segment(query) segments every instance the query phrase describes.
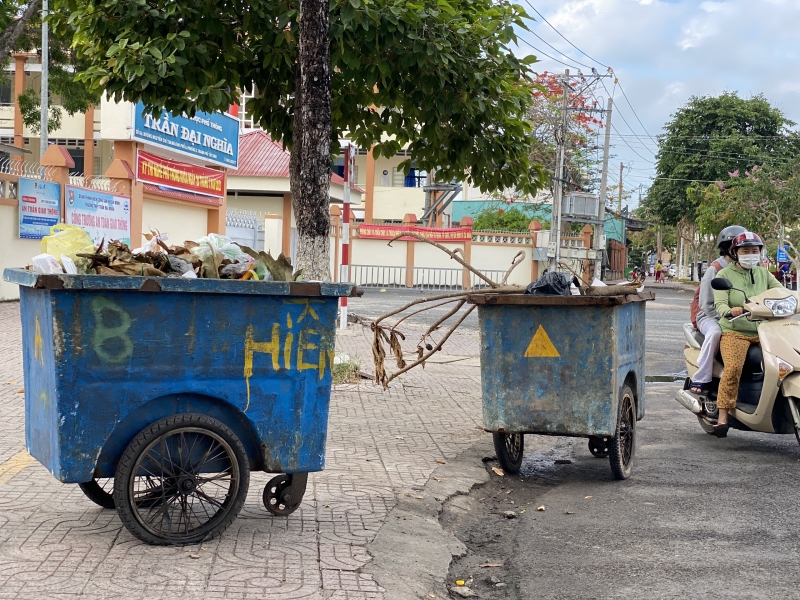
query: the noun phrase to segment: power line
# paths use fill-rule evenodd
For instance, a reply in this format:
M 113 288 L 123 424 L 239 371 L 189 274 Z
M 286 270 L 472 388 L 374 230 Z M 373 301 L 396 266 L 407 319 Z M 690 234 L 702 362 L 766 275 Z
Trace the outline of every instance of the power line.
M 624 97 L 628 105 L 631 109 L 637 120 L 643 129 L 650 139 L 655 140 L 649 133 L 643 124 L 628 98 L 622 86 L 617 80 L 617 82 Z
M 541 17 L 544 22 L 563 39 L 579 52 L 591 60 L 607 68 L 611 68 L 603 63 L 589 55 L 574 44 L 556 29 L 533 5 L 529 0 L 524 0 L 538 16 Z
M 529 32 L 558 53 L 570 60 L 572 60 L 579 65 L 590 69 L 594 68 L 578 61 L 567 55 L 555 47 L 545 40 L 540 36 L 533 31 L 529 31 Z
M 537 48 L 527 40 L 525 38 L 519 37 L 518 39 L 522 40 L 525 43 L 537 52 L 546 57 L 565 66 L 579 70 L 577 66 L 570 64 L 564 62 L 549 55 Z

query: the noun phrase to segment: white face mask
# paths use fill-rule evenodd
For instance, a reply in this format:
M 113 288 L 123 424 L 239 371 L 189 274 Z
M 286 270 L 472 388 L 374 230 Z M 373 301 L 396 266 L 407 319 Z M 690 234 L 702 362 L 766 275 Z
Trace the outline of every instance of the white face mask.
M 744 268 L 749 270 L 759 265 L 760 259 L 759 255 L 750 254 L 748 255 L 739 255 L 737 262 Z

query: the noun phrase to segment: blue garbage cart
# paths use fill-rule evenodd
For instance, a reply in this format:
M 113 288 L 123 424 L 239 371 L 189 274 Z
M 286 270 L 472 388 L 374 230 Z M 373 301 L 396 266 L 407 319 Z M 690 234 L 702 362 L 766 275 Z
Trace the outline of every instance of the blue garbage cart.
M 620 480 L 630 476 L 635 452 L 636 422 L 644 417 L 645 301 L 655 298 L 652 293 L 614 296 L 473 295 L 468 300 L 478 306 L 481 347 L 481 368 L 484 428 L 492 433 L 499 461 L 506 471 L 517 472 L 522 464 L 525 433 L 587 437 L 592 455 L 609 458 L 613 475 Z
M 86 495 L 102 507 L 115 508 L 129 531 L 152 545 L 197 543 L 219 534 L 236 518 L 246 498 L 251 470 L 279 473 L 263 490 L 264 507 L 275 515 L 288 515 L 300 505 L 309 472 L 323 470 L 330 396 L 338 298 L 355 292 L 352 283 L 271 282 L 93 275 L 43 275 L 20 269 L 6 269 L 3 278 L 20 286 L 25 390 L 26 441 L 29 452 L 62 482 L 79 484 Z

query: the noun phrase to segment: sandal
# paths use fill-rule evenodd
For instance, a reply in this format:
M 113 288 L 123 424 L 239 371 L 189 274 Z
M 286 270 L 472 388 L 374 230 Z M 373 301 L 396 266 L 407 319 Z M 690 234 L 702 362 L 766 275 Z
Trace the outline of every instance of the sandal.
M 689 388 L 690 393 L 697 395 L 702 395 L 706 390 L 706 384 L 692 381 Z
M 727 423 L 723 424 L 718 423 L 713 426 L 713 430 L 712 435 L 718 438 L 723 438 L 727 437 L 727 434 L 730 427 Z

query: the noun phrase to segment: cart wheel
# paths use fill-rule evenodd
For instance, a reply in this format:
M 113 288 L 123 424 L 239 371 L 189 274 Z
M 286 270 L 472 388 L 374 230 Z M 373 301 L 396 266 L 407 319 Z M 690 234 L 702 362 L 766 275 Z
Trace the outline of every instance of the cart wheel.
M 608 457 L 608 447 L 606 439 L 601 437 L 593 436 L 588 439 L 588 446 L 590 451 L 592 455 L 598 458 L 604 458 Z
M 617 480 L 624 480 L 630 476 L 635 453 L 635 441 L 636 411 L 633 392 L 627 383 L 623 388 L 618 409 L 617 428 L 614 437 L 610 438 L 608 444 L 609 455 L 612 473 Z
M 228 527 L 240 512 L 248 492 L 250 473 L 248 459 L 242 443 L 230 429 L 218 420 L 203 415 L 187 413 L 174 415 L 157 421 L 139 433 L 128 446 L 119 462 L 115 478 L 114 497 L 120 518 L 131 533 L 147 543 L 158 545 L 198 543 L 218 535 Z
M 493 433 L 493 439 L 494 445 L 498 460 L 503 470 L 509 473 L 517 473 L 521 466 L 523 457 L 524 445 L 524 434 L 511 434 Z
M 291 514 L 300 506 L 303 496 L 301 492 L 298 497 L 291 497 L 299 494 L 292 494 L 291 483 L 289 475 L 281 474 L 271 479 L 265 487 L 263 491 L 262 498 L 265 508 L 274 515 L 279 516 L 287 516 Z
M 101 478 L 78 484 L 83 493 L 94 503 L 106 509 L 114 509 L 115 505 L 113 496 L 114 478 Z

